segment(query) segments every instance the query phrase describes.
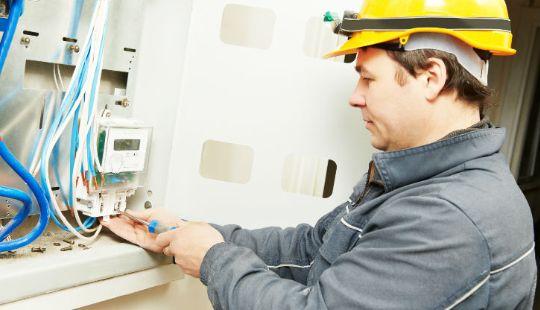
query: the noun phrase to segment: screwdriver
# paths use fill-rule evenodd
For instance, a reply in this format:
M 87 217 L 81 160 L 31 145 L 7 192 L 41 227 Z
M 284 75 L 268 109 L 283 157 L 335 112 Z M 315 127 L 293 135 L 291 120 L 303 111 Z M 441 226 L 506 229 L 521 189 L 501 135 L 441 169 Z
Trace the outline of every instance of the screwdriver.
M 172 230 L 176 229 L 178 227 L 172 226 L 173 227 L 168 227 L 162 224 L 158 221 L 157 220 L 153 220 L 149 222 L 134 216 L 124 211 L 120 211 L 121 214 L 124 215 L 130 219 L 134 221 L 144 225 L 147 226 L 149 232 L 153 234 L 158 234 L 166 232 Z

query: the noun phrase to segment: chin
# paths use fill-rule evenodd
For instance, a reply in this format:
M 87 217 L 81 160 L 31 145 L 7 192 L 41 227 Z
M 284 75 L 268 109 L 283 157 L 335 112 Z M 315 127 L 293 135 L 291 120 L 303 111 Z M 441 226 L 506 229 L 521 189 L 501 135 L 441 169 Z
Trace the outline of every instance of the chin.
M 372 138 L 371 143 L 372 147 L 380 151 L 384 151 L 383 152 L 387 151 L 388 147 L 387 144 L 383 143 Z

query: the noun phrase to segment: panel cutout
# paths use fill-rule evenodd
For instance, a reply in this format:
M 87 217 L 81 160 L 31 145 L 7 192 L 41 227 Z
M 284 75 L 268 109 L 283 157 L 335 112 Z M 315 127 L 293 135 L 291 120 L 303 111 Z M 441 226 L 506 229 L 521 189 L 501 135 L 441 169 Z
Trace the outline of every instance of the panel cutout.
M 61 39 L 65 42 L 76 43 L 78 40 L 76 38 L 64 37 Z
M 39 36 L 39 33 L 37 32 L 27 30 L 23 30 L 23 34 L 26 35 L 37 37 Z
M 229 44 L 253 48 L 266 49 L 270 48 L 273 38 L 276 19 L 276 14 L 270 9 L 234 4 L 227 4 L 223 12 L 220 37 L 224 43 Z
M 337 49 L 348 39 L 344 36 L 336 35 L 333 31 L 331 24 L 323 21 L 323 17 L 312 17 L 307 21 L 304 43 L 304 54 L 309 57 L 322 59 L 325 54 Z M 345 56 L 340 56 L 328 59 L 337 62 L 352 62 L 350 57 L 345 61 Z
M 57 90 L 53 70 L 55 64 L 28 60 L 25 67 L 24 86 L 25 89 Z M 128 79 L 128 73 L 124 72 L 108 70 L 103 70 L 101 78 L 100 88 L 99 92 L 103 94 L 115 95 L 115 90 L 121 89 L 126 90 Z M 74 66 L 60 64 L 60 70 L 64 86 L 67 87 L 68 85 L 74 70 Z
M 296 193 L 318 197 L 327 198 L 331 196 L 333 191 L 337 167 L 336 163 L 332 160 L 298 155 L 291 155 L 286 158 L 283 169 L 282 180 L 282 189 L 287 192 Z
M 248 146 L 223 142 L 219 141 L 207 140 L 203 146 L 199 173 L 205 178 L 234 183 L 246 184 L 250 179 L 254 157 L 254 153 L 252 148 Z

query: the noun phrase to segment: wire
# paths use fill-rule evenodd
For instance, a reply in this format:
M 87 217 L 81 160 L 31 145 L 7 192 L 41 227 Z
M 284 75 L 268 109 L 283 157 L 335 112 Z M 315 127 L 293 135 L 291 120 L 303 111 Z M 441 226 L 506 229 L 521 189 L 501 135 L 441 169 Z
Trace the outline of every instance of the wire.
M 58 77 L 58 79 L 60 83 L 61 87 L 61 91 L 64 91 L 65 87 L 63 82 L 63 78 L 61 73 L 60 66 L 59 64 L 55 64 Z
M 101 230 L 101 226 L 89 229 L 97 220 L 94 218 L 88 218 L 83 222 L 81 221 L 75 197 L 84 190 L 89 191 L 89 184 L 96 174 L 94 166 L 97 152 L 93 152 L 96 132 L 97 88 L 98 90 L 103 62 L 104 35 L 109 6 L 109 0 L 98 0 L 90 24 L 90 28 L 72 77 L 68 86 L 64 97 L 50 126 L 42 151 L 40 171 L 41 182 L 44 186 L 52 212 L 52 219 L 58 226 L 87 241 L 93 241 Z M 51 189 L 48 169 L 52 152 L 69 124 L 71 124 L 71 138 L 69 160 L 69 187 L 66 206 L 70 207 L 79 227 L 75 228 L 70 224 L 62 213 Z M 54 72 L 55 83 L 58 89 L 63 80 L 58 66 L 54 67 Z M 86 236 L 80 233 L 81 230 L 88 233 L 94 232 L 93 236 Z M 54 173 L 58 181 L 58 173 Z M 59 163 L 54 163 L 56 167 Z
M 54 97 L 55 96 L 51 95 L 45 104 L 43 115 L 42 123 L 42 127 L 40 130 L 40 134 L 39 139 L 34 149 L 30 166 L 29 170 L 32 175 L 36 176 L 39 171 L 40 166 L 40 162 L 39 160 L 40 156 L 49 126 L 51 121 L 52 115 L 54 111 Z
M 2 228 L 0 228 L 0 241 L 2 241 L 13 232 L 16 228 L 20 226 L 30 213 L 32 202 L 30 197 L 24 192 L 20 190 L 6 187 L 0 186 L 0 197 L 10 198 L 18 201 L 22 203 L 22 206 L 16 216 L 6 225 Z
M 49 209 L 48 202 L 41 188 L 37 182 L 33 177 L 14 156 L 9 150 L 1 137 L 0 138 L 0 156 L 28 186 L 32 192 L 38 203 L 40 215 L 37 225 L 26 235 L 20 238 L 13 240 L 4 242 L 0 242 L 0 252 L 13 250 L 28 245 L 40 236 L 47 226 L 49 218 Z
M 4 65 L 12 42 L 17 26 L 19 19 L 22 14 L 24 5 L 23 0 L 12 0 L 9 10 L 9 16 L 8 20 L 7 27 L 4 32 L 0 41 L 0 72 L 1 74 Z
M 97 108 L 96 102 L 97 98 L 96 91 L 99 87 L 101 76 L 102 60 L 103 54 L 104 38 L 103 31 L 105 24 L 105 20 L 103 20 L 103 24 L 99 24 L 103 29 L 97 31 L 101 32 L 101 36 L 95 36 L 92 43 L 99 46 L 91 59 L 92 67 L 94 62 L 98 65 L 95 66 L 100 69 L 96 71 L 90 87 L 89 100 L 89 105 L 84 105 L 81 109 L 79 135 L 79 140 L 78 150 L 75 156 L 75 171 L 77 171 L 80 166 L 81 174 L 86 175 L 87 189 L 91 187 L 91 182 L 95 175 L 90 144 L 92 139 L 89 139 L 94 121 Z M 85 231 L 90 232 L 82 226 L 77 210 L 77 204 L 73 203 L 74 212 L 76 221 Z M 77 176 L 72 173 L 72 187 L 77 187 Z M 106 17 L 106 14 L 101 17 Z M 86 152 L 85 156 L 82 154 Z M 87 174 L 84 172 L 90 172 Z

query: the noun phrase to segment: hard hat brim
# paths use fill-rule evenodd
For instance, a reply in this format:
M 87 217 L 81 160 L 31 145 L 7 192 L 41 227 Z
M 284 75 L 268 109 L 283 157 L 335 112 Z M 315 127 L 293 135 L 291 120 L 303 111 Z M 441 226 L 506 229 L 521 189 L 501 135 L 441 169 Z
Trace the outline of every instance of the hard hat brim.
M 511 56 L 516 54 L 516 50 L 511 48 L 512 36 L 511 32 L 501 31 L 458 30 L 445 29 L 443 28 L 414 28 L 406 31 L 363 31 L 354 33 L 352 37 L 337 50 L 331 52 L 325 55 L 324 58 L 330 58 L 344 55 L 357 53 L 358 49 L 371 46 L 382 43 L 399 40 L 401 42 L 406 42 L 411 34 L 423 32 L 447 34 L 457 38 L 469 45 L 477 49 L 489 51 L 496 56 Z

